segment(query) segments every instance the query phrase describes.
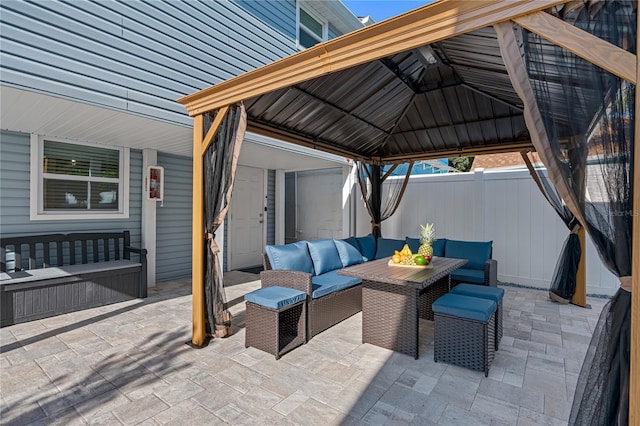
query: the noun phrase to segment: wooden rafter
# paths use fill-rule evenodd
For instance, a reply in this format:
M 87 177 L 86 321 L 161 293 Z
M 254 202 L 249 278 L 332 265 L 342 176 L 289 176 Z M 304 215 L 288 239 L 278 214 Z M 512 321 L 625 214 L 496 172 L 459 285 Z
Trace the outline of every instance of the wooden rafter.
M 563 48 L 621 78 L 635 84 L 637 80 L 637 67 L 635 55 L 549 14 L 544 11 L 512 19 L 517 24 Z

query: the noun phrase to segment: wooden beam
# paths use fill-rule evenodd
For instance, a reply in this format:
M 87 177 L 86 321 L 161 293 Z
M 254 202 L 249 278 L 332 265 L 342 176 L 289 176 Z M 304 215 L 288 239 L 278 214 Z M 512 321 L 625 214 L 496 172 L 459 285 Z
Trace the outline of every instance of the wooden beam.
M 204 236 L 203 173 L 202 148 L 204 129 L 204 115 L 196 115 L 194 119 L 193 142 L 193 168 L 192 191 L 192 328 L 192 345 L 199 348 L 206 346 L 208 339 L 206 335 L 204 286 Z
M 545 12 L 539 12 L 512 19 L 517 24 L 588 61 L 609 72 L 627 81 L 636 84 L 637 78 L 637 72 L 636 55 L 614 45 Z
M 634 162 L 632 190 L 633 194 L 632 245 L 632 259 L 631 328 L 630 361 L 629 420 L 628 425 L 640 425 L 640 302 L 640 141 L 640 91 L 636 85 L 635 96 L 634 127 Z M 637 80 L 640 81 L 640 55 L 636 55 L 637 67 L 636 65 Z M 640 14 L 637 25 L 637 43 L 640 43 Z
M 185 106 L 189 115 L 193 116 L 324 75 L 449 38 L 567 2 L 567 0 L 480 0 L 475 1 L 455 0 L 442 0 L 315 46 L 293 55 L 177 100 Z
M 226 115 L 229 109 L 228 105 L 221 108 L 216 115 L 213 122 L 210 127 L 202 143 L 201 152 L 201 158 L 205 155 L 206 151 L 213 141 L 219 127 Z
M 454 149 L 407 154 L 384 156 L 379 161 L 384 164 L 390 164 L 398 162 L 403 162 L 436 159 L 464 156 L 469 156 L 504 153 L 511 152 L 519 152 L 523 150 L 534 149 L 531 141 L 526 142 L 510 143 L 506 144 L 489 146 L 464 148 L 460 149 Z
M 577 233 L 580 242 L 581 254 L 576 275 L 576 286 L 574 294 L 571 300 L 571 303 L 583 307 L 587 307 L 586 298 L 586 233 L 584 227 L 580 227 Z

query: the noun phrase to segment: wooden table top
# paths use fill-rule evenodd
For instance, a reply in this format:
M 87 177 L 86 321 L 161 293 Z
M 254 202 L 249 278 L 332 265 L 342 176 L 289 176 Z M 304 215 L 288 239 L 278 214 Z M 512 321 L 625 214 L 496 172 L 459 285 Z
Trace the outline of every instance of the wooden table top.
M 347 267 L 338 271 L 339 275 L 350 276 L 366 280 L 398 285 L 411 286 L 421 289 L 425 288 L 459 268 L 469 261 L 466 259 L 460 259 L 441 257 L 433 257 L 432 262 L 433 268 L 429 268 L 421 269 L 390 266 L 388 264 L 390 257 L 385 258 Z

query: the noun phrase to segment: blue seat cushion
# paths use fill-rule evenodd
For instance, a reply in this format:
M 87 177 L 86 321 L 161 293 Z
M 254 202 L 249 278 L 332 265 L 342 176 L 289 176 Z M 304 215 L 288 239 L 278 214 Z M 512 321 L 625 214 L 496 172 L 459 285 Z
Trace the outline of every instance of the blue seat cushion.
M 492 300 L 498 304 L 503 298 L 505 293 L 504 289 L 495 287 L 480 285 L 462 283 L 455 286 L 450 293 L 463 295 L 473 297 L 477 297 Z
M 278 309 L 306 300 L 306 293 L 298 290 L 277 286 L 272 286 L 259 289 L 246 294 L 244 297 L 245 301 L 257 304 L 272 309 Z
M 462 268 L 456 270 L 451 273 L 451 279 L 456 281 L 463 282 L 469 282 L 479 284 L 484 284 L 484 271 L 482 270 L 470 269 Z
M 468 259 L 468 263 L 464 267 L 468 269 L 477 269 L 482 270 L 486 261 L 490 259 L 492 246 L 492 241 L 484 242 L 471 242 L 465 241 L 447 240 L 446 247 L 446 257 L 453 258 Z
M 337 250 L 343 267 L 346 267 L 351 265 L 363 263 L 363 258 L 359 250 L 351 244 L 345 240 L 333 240 Z
M 376 249 L 375 259 L 379 259 L 392 256 L 395 250 L 400 251 L 405 244 L 405 240 L 388 239 L 384 238 L 378 238 L 377 241 L 377 251 Z
M 358 237 L 356 238 L 358 242 L 359 247 L 361 254 L 365 257 L 367 261 L 375 259 L 376 249 L 376 240 L 372 234 L 362 237 Z
M 334 292 L 351 287 L 355 285 L 359 284 L 363 281 L 358 278 L 338 275 L 336 270 L 312 277 L 312 298 L 315 299 Z
M 333 239 L 326 239 L 311 241 L 307 242 L 308 249 L 312 260 L 315 273 L 315 275 L 320 275 L 326 272 L 342 268 L 343 266 L 341 259 Z
M 265 248 L 272 269 L 283 270 L 292 270 L 306 272 L 312 274 L 314 273 L 313 263 L 309 253 L 306 241 L 299 241 L 299 242 L 282 245 L 267 245 Z
M 447 242 L 448 240 L 444 238 L 439 238 L 441 239 L 436 239 L 432 244 L 433 252 L 433 256 L 444 257 L 445 255 Z
M 485 322 L 489 320 L 492 314 L 496 311 L 497 307 L 496 303 L 491 300 L 449 293 L 438 298 L 432 305 L 432 309 L 434 313 L 443 314 L 461 318 Z
M 412 252 L 413 253 L 418 253 L 419 248 L 421 244 L 419 238 L 414 238 L 406 236 L 405 239 L 406 244 L 408 245 Z

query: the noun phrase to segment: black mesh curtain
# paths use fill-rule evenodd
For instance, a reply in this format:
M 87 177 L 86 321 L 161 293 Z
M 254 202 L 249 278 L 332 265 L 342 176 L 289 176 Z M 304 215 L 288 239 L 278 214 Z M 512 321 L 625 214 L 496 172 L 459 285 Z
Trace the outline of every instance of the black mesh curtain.
M 205 293 L 206 313 L 205 318 L 207 334 L 217 337 L 226 337 L 230 332 L 231 316 L 227 308 L 225 291 L 223 285 L 221 265 L 218 254 L 220 250 L 215 241 L 215 233 L 223 221 L 230 203 L 238 158 L 246 127 L 246 113 L 243 104 L 230 107 L 204 157 L 204 192 L 205 224 L 207 243 L 207 258 L 205 276 Z M 209 128 L 214 117 L 208 115 L 205 122 L 205 129 Z
M 372 234 L 376 239 L 382 236 L 380 223 L 393 215 L 399 205 L 406 187 L 413 166 L 413 162 L 409 163 L 405 177 L 402 179 L 394 179 L 386 185 L 382 185 L 389 177 L 398 165 L 392 166 L 387 172 L 383 174 L 383 167 L 378 165 L 374 165 L 361 162 L 357 162 L 357 176 L 362 195 L 368 212 L 371 218 Z
M 580 241 L 577 233 L 581 226 L 570 210 L 563 201 L 545 174 L 545 169 L 535 169 L 530 159 L 526 153 L 522 153 L 523 158 L 534 180 L 545 198 L 554 209 L 570 231 L 570 233 L 565 241 L 556 265 L 550 286 L 549 295 L 550 299 L 557 302 L 565 304 L 569 303 L 575 292 L 576 286 L 576 276 L 581 255 L 581 250 Z
M 538 35 L 524 31 L 523 38 L 527 70 L 550 143 L 552 153 L 548 170 L 562 177 L 578 210 L 575 215 L 581 217 L 604 263 L 621 281 L 622 287 L 605 307 L 598 322 L 579 377 L 569 424 L 588 425 L 622 425 L 628 422 L 630 328 L 630 291 L 632 228 L 633 141 L 635 86 L 562 49 L 543 40 Z M 624 1 L 583 2 L 562 18 L 580 28 L 632 53 L 636 54 L 636 2 Z

